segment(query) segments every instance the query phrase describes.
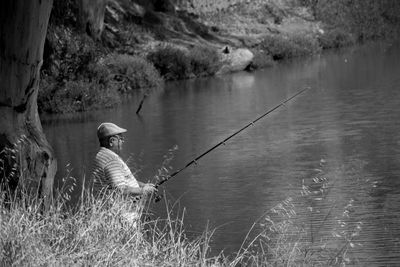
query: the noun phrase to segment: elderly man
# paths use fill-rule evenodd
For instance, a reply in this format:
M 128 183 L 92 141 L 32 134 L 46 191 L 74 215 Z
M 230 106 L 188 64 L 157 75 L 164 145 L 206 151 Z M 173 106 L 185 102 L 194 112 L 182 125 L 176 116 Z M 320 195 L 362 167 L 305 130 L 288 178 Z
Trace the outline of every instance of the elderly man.
M 128 131 L 114 124 L 106 122 L 99 125 L 97 130 L 97 134 L 100 144 L 100 149 L 96 155 L 94 162 L 92 177 L 93 179 L 93 190 L 95 194 L 111 189 L 118 189 L 125 194 L 131 194 L 135 196 L 140 196 L 150 194 L 156 191 L 156 189 L 153 184 L 138 182 L 126 164 L 119 155 L 122 149 L 124 139 L 122 134 Z

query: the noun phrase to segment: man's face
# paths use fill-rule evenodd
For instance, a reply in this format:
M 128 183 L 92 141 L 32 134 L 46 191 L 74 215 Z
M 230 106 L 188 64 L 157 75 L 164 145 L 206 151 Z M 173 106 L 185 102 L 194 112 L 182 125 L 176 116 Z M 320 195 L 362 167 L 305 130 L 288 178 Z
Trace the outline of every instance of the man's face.
M 118 134 L 120 135 L 117 135 L 110 137 L 109 141 L 110 143 L 110 149 L 116 153 L 118 153 L 118 154 L 122 151 L 122 147 L 124 142 L 124 136 L 123 138 L 122 134 Z

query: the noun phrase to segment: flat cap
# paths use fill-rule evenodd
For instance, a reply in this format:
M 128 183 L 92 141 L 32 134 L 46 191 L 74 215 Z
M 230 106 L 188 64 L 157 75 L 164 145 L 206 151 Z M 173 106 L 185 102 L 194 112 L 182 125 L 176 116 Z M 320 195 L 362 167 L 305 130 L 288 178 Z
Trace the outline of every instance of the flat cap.
M 118 126 L 117 125 L 113 123 L 106 122 L 100 124 L 97 129 L 97 135 L 99 139 L 102 139 L 107 137 L 112 136 L 123 133 L 127 132 L 127 130 Z

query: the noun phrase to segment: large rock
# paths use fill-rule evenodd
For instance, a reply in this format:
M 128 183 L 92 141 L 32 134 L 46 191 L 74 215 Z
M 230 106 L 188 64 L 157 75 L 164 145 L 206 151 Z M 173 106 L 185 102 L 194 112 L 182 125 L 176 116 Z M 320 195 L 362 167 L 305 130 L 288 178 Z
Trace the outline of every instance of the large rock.
M 218 72 L 217 71 L 217 75 L 245 70 L 247 66 L 251 63 L 254 57 L 253 53 L 250 50 L 242 48 L 234 50 L 232 50 L 227 47 L 223 49 L 222 54 L 222 66 Z

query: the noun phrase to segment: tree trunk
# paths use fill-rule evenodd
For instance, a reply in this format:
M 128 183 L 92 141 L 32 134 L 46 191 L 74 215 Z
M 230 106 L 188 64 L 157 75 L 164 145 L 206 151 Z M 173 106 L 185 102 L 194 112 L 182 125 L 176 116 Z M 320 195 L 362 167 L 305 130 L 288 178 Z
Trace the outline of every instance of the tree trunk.
M 80 24 L 83 30 L 85 30 L 87 34 L 98 40 L 99 40 L 103 31 L 104 27 L 104 23 L 105 9 L 107 2 L 107 0 L 78 0 L 79 5 L 80 19 Z
M 53 0 L 1 0 L 0 5 L 0 122 L 0 179 L 17 189 L 24 189 L 50 200 L 52 194 L 53 182 L 57 167 L 53 152 L 43 132 L 37 109 L 37 98 L 44 44 L 52 4 Z

